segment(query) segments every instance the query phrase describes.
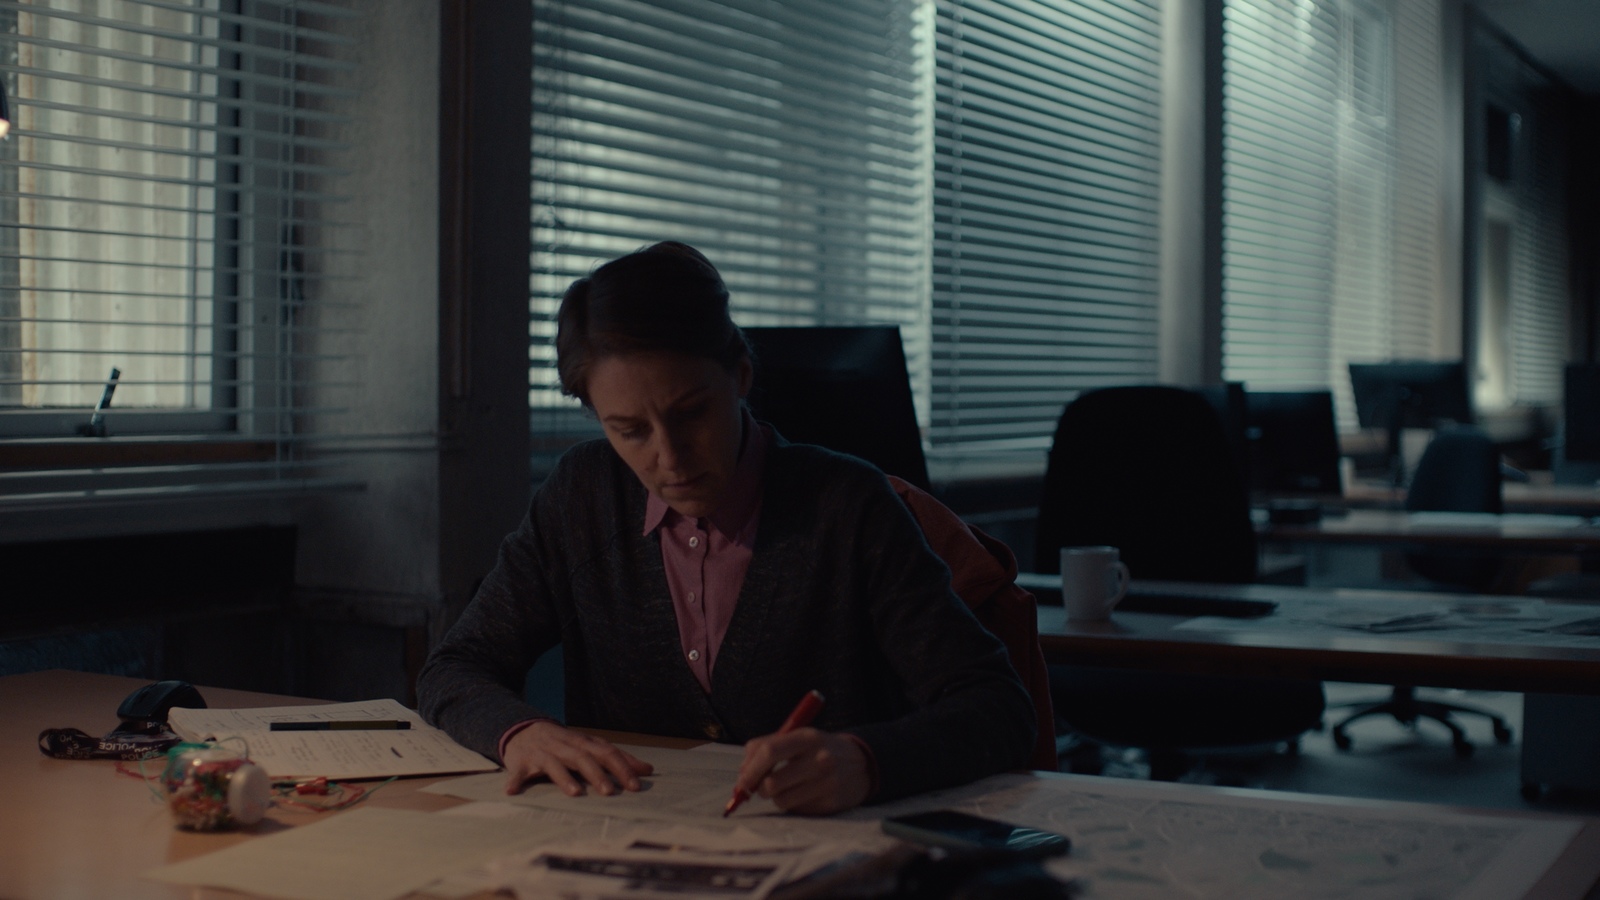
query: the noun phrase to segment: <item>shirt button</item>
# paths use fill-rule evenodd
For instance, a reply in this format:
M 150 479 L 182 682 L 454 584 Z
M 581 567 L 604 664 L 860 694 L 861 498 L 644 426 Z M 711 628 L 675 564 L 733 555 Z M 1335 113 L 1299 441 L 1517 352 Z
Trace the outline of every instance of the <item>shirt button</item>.
M 719 739 L 722 734 L 722 730 L 718 724 L 714 723 L 710 723 L 705 725 L 703 730 L 705 735 L 709 738 L 713 740 Z
M 700 657 L 698 650 L 691 650 L 688 655 L 689 661 L 697 661 Z
M 690 538 L 688 543 L 691 548 L 697 548 L 699 545 L 699 538 L 696 536 Z
M 696 593 L 690 592 L 687 597 L 689 603 L 694 604 L 697 598 Z

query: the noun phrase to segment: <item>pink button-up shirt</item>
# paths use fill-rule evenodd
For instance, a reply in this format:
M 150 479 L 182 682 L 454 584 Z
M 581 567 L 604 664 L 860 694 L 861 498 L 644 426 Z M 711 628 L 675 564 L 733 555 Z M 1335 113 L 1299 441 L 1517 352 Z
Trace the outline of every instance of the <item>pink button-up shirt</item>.
M 766 451 L 771 439 L 767 428 L 757 423 L 747 410 L 743 413 L 744 443 L 725 501 L 713 515 L 696 519 L 683 516 L 654 494 L 648 496 L 642 533 L 658 532 L 667 583 L 674 605 L 685 660 L 702 687 L 709 694 L 716 656 L 733 614 L 753 552 L 755 534 L 759 518 Z
M 709 693 L 714 660 L 732 616 L 752 554 L 759 515 L 766 451 L 772 440 L 769 427 L 758 424 L 746 409 L 743 414 L 744 442 L 725 504 L 715 515 L 697 520 L 680 515 L 654 494 L 648 494 L 643 534 L 661 528 L 661 547 L 669 591 L 674 604 L 685 659 L 705 692 Z M 532 719 L 514 724 L 501 735 L 498 746 L 502 761 L 507 744 L 514 735 L 540 719 Z

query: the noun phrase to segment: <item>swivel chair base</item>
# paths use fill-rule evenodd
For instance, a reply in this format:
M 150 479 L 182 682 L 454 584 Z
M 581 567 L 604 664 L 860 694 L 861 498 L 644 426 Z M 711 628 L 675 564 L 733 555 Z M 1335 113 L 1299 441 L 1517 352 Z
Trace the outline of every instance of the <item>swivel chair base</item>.
M 1376 715 L 1391 715 L 1404 725 L 1414 726 L 1419 718 L 1427 718 L 1439 722 L 1451 732 L 1454 755 L 1463 759 L 1471 757 L 1475 746 L 1467 739 L 1463 730 L 1451 717 L 1451 713 L 1467 713 L 1484 716 L 1490 720 L 1496 742 L 1509 745 L 1513 736 L 1512 730 L 1503 718 L 1488 711 L 1450 703 L 1416 699 L 1414 686 L 1397 686 L 1388 700 L 1359 709 L 1336 724 L 1332 730 L 1332 740 L 1339 750 L 1351 750 L 1352 742 L 1345 730 L 1350 724 L 1360 719 Z

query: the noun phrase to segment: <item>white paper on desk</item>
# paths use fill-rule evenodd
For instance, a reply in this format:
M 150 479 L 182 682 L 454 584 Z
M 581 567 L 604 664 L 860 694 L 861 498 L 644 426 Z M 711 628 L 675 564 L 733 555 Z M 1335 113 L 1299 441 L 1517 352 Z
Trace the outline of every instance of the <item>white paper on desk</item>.
M 509 823 L 517 826 L 528 825 L 559 828 L 562 841 L 579 840 L 605 840 L 636 826 L 635 822 L 599 816 L 576 814 L 536 807 L 520 806 L 502 802 L 470 802 L 441 811 L 437 815 L 449 817 L 465 817 Z M 491 859 L 487 864 L 451 874 L 418 891 L 423 895 L 454 900 L 480 895 L 493 890 L 489 869 L 496 861 Z
M 747 829 L 712 830 L 680 825 L 637 825 L 631 832 L 611 840 L 567 842 L 498 860 L 490 865 L 496 889 L 512 889 L 519 898 L 568 897 L 603 897 L 609 900 L 724 898 L 758 900 L 789 880 L 849 854 L 850 849 L 841 844 L 793 845 L 773 842 Z
M 617 746 L 654 765 L 654 773 L 641 779 L 643 791 L 620 791 L 607 797 L 592 790 L 572 798 L 550 783 L 529 784 L 520 794 L 508 796 L 504 792 L 504 774 L 478 775 L 437 782 L 421 790 L 477 801 L 495 801 L 581 813 L 627 818 L 687 822 L 721 821 L 742 759 L 739 755 L 623 745 Z M 741 806 L 730 819 L 741 820 L 782 814 L 770 800 L 757 796 Z
M 1436 628 L 1451 614 L 1451 607 L 1442 604 L 1410 605 L 1399 606 L 1390 604 L 1347 604 L 1323 611 L 1316 619 L 1319 623 L 1337 627 L 1382 632 Z
M 195 709 L 175 707 L 169 712 L 169 723 L 177 735 L 187 740 L 198 741 L 223 737 L 228 735 L 268 731 L 273 722 L 352 721 L 363 720 L 372 721 L 405 720 L 414 728 L 430 728 L 418 714 L 391 698 L 381 698 L 367 701 L 273 707 L 218 709 L 211 708 Z
M 244 740 L 249 757 L 275 779 L 326 777 L 335 780 L 490 771 L 499 766 L 457 743 L 442 731 L 425 723 L 418 714 L 389 698 L 351 703 L 235 709 L 172 709 L 168 722 L 179 736 L 192 741 L 238 738 Z M 411 723 L 406 730 L 270 731 L 272 721 L 329 721 L 334 720 L 401 720 Z
M 834 848 L 848 848 L 844 855 L 885 853 L 896 841 L 882 833 L 876 819 L 853 821 L 837 817 L 780 816 L 737 818 L 690 826 L 702 831 L 756 835 L 765 846 L 809 848 L 787 877 L 791 880 L 806 875 L 815 868 L 837 862 L 842 856 Z M 656 835 L 674 835 L 682 825 L 575 813 L 554 809 L 501 802 L 472 802 L 438 813 L 445 816 L 467 816 L 502 821 L 517 821 L 561 827 L 565 840 L 592 842 L 616 842 L 645 830 Z M 486 866 L 451 875 L 427 887 L 422 893 L 443 898 L 462 898 L 490 890 L 493 881 Z
M 1505 621 L 1509 622 L 1542 621 L 1551 617 L 1542 600 L 1517 598 L 1507 599 L 1484 598 L 1452 601 L 1452 611 L 1457 615 L 1470 621 Z
M 964 787 L 908 799 L 870 810 L 880 816 L 944 807 L 1064 834 L 1073 839 L 1071 854 L 1045 864 L 1056 877 L 1081 879 L 1092 896 L 1114 896 L 1122 900 L 1277 900 L 1288 896 L 1301 900 L 1414 900 L 1421 897 L 1485 900 L 1525 896 L 1583 827 L 1579 820 L 1460 813 L 1422 804 L 1305 797 L 1275 792 L 1054 774 L 995 776 Z
M 168 883 L 226 888 L 257 895 L 302 900 L 384 900 L 404 896 L 458 870 L 478 866 L 503 855 L 568 838 L 561 826 L 536 826 L 483 818 L 442 816 L 434 813 L 363 807 L 315 823 L 240 843 L 211 854 L 148 871 L 144 877 Z

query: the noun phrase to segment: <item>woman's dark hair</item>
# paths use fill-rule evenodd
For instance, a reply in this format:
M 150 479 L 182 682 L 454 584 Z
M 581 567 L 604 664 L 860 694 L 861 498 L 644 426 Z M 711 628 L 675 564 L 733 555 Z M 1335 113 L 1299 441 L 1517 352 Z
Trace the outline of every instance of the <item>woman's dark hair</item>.
M 718 271 L 697 249 L 679 242 L 665 241 L 610 261 L 573 283 L 564 294 L 557 316 L 557 369 L 563 391 L 589 406 L 588 377 L 593 363 L 608 356 L 645 352 L 670 352 L 710 359 L 732 371 L 751 354 L 745 338 L 728 313 L 728 291 Z

